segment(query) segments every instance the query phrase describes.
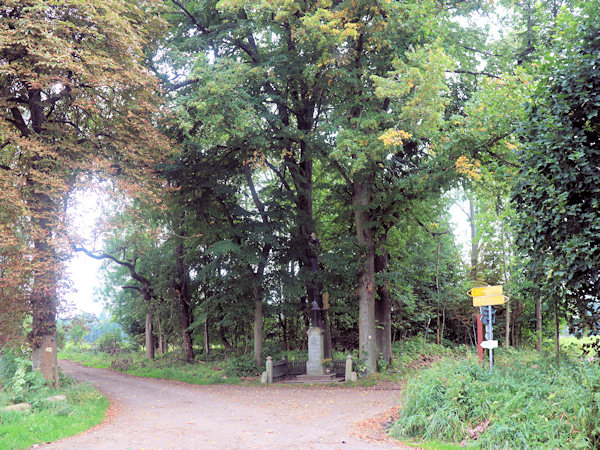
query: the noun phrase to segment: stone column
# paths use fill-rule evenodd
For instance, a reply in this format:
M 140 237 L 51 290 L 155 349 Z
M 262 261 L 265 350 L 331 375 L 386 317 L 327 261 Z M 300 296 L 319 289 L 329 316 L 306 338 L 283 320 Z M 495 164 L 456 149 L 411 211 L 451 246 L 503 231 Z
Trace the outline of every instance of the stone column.
M 353 365 L 352 358 L 352 357 L 349 353 L 347 356 L 345 368 L 345 381 L 350 381 L 351 379 Z
M 310 327 L 307 333 L 308 335 L 308 359 L 306 367 L 307 367 L 307 375 L 324 375 L 323 363 L 324 355 L 324 347 L 323 332 L 321 328 L 317 327 Z
M 272 357 L 268 355 L 266 362 L 267 382 L 272 384 L 273 380 L 273 364 Z

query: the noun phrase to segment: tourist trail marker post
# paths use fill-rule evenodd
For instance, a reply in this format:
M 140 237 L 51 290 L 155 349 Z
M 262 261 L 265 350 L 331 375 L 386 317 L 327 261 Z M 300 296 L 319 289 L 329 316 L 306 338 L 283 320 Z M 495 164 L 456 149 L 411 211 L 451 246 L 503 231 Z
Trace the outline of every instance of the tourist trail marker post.
M 495 322 L 495 316 L 496 312 L 495 305 L 505 304 L 508 299 L 503 293 L 501 284 L 494 286 L 486 286 L 473 288 L 466 293 L 473 298 L 473 306 L 478 306 L 480 309 L 482 324 L 486 326 L 486 336 L 487 340 L 477 344 L 489 350 L 489 362 L 490 372 L 493 372 L 493 349 L 498 347 L 498 341 L 493 340 L 493 325 Z

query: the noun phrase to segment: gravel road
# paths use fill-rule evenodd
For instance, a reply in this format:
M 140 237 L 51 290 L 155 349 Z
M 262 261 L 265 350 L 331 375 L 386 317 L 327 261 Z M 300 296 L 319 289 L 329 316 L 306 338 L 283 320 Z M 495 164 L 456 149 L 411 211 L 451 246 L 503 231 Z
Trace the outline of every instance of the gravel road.
M 364 422 L 399 404 L 400 389 L 348 388 L 320 386 L 300 387 L 291 385 L 243 386 L 226 385 L 198 386 L 174 381 L 140 378 L 104 369 L 89 368 L 73 362 L 63 360 L 59 362 L 65 373 L 79 380 L 91 382 L 112 400 L 108 418 L 104 423 L 80 435 L 42 446 L 46 449 L 264 449 L 377 449 L 399 448 L 400 444 L 364 426 Z

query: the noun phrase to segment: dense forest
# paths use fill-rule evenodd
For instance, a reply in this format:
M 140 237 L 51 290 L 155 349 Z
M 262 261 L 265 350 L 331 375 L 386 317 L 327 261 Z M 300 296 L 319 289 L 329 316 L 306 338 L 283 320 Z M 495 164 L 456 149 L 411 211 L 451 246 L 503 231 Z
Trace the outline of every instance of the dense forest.
M 578 0 L 269 0 L 94 0 L 7 0 L 0 5 L 0 343 L 27 342 L 46 379 L 56 378 L 56 319 L 65 291 L 72 289 L 63 269 L 75 251 L 104 261 L 104 295 L 117 322 L 130 336 L 145 336 L 146 358 L 169 346 L 180 348 L 188 363 L 217 344 L 227 350 L 252 353 L 259 368 L 271 350 L 304 348 L 314 302 L 325 337 L 325 358 L 334 350 L 357 350 L 370 374 L 391 359 L 392 343 L 420 333 L 433 339 L 475 345 L 477 312 L 466 292 L 474 286 L 502 284 L 510 302 L 498 308 L 496 330 L 505 346 L 537 345 L 567 327 L 571 333 L 597 334 L 599 320 L 600 264 L 600 47 L 599 2 Z M 93 232 L 79 236 L 67 219 L 78 198 L 91 197 L 93 191 L 101 197 L 101 218 Z M 471 227 L 466 259 L 453 233 L 451 205 L 458 205 Z

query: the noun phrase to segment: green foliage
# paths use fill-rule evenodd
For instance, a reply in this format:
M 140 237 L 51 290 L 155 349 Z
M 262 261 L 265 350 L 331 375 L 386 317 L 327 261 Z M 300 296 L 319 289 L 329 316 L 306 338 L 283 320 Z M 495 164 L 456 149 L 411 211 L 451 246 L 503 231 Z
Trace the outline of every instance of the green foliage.
M 39 371 L 33 371 L 31 358 L 18 354 L 11 350 L 7 350 L 0 357 L 0 384 L 3 388 L 0 398 L 4 397 L 4 402 L 14 403 L 27 402 L 34 404 L 38 403 L 40 398 L 49 392 L 49 388 L 46 387 L 46 382 Z
M 99 353 L 92 350 L 89 346 L 77 347 L 67 344 L 65 348 L 58 353 L 58 357 L 62 359 L 66 359 L 78 362 L 84 365 L 97 368 L 110 368 L 111 358 L 108 354 L 101 352 Z
M 123 341 L 122 336 L 120 329 L 116 329 L 116 330 L 102 334 L 97 340 L 94 345 L 94 346 L 98 351 L 108 353 L 113 353 L 118 351 L 121 349 Z
M 259 375 L 259 371 L 252 355 L 241 355 L 243 356 L 231 357 L 228 358 L 225 364 L 225 369 L 227 376 L 234 376 L 238 377 L 243 376 L 255 376 Z
M 529 256 L 528 276 L 536 281 L 552 302 L 567 311 L 572 320 L 572 326 L 580 332 L 586 329 L 597 332 L 600 315 L 597 302 L 600 297 L 600 237 L 598 199 L 600 180 L 600 151 L 598 144 L 600 137 L 600 97 L 596 94 L 600 89 L 600 27 L 596 19 L 600 13 L 599 2 L 576 2 L 579 7 L 572 13 L 564 12 L 559 16 L 550 51 L 544 55 L 539 64 L 541 81 L 529 108 L 529 117 L 525 127 L 520 173 L 514 196 L 519 247 Z
M 492 373 L 478 365 L 476 359 L 445 360 L 425 371 L 407 387 L 400 418 L 391 428 L 391 434 L 400 438 L 434 439 L 456 443 L 468 437 L 468 432 L 489 419 L 489 425 L 481 431 L 477 445 L 486 448 L 491 447 L 520 448 L 527 447 L 582 448 L 597 447 L 600 422 L 597 400 L 600 377 L 600 366 L 569 359 L 558 366 L 553 361 L 531 353 L 499 352 L 500 356 Z
M 241 380 L 234 374 L 230 375 L 227 371 L 225 361 L 200 361 L 196 363 L 190 364 L 181 359 L 179 354 L 175 352 L 171 352 L 157 357 L 156 359 L 151 361 L 143 359 L 141 355 L 135 355 L 132 359 L 132 363 L 124 372 L 132 375 L 144 377 L 170 379 L 199 385 L 214 384 L 238 384 Z
M 67 402 L 46 402 L 41 398 L 33 404 L 34 408 L 28 412 L 0 412 L 0 448 L 13 449 L 22 449 L 29 448 L 33 445 L 57 440 L 80 433 L 102 422 L 109 404 L 108 400 L 103 396 L 90 384 L 73 383 L 71 379 L 62 379 L 65 388 L 48 392 L 44 395 L 51 395 L 66 394 Z
M 597 360 L 600 355 L 600 336 L 589 336 L 584 338 L 568 337 L 560 337 L 560 343 L 561 349 L 569 355 L 575 357 L 585 357 L 591 360 Z

